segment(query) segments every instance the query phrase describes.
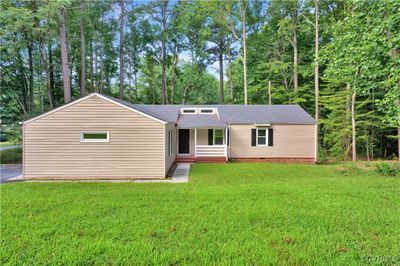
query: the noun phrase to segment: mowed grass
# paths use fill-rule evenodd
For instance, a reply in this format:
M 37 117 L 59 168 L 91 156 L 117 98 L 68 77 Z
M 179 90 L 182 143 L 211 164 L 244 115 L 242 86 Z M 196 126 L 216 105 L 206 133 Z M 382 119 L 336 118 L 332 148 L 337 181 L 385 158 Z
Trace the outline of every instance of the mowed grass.
M 17 183 L 1 185 L 1 265 L 22 265 L 46 264 L 113 265 L 127 264 L 132 265 L 211 265 L 273 264 L 278 265 L 364 265 L 369 263 L 381 265 L 399 263 L 400 247 L 400 177 L 381 177 L 374 172 L 343 165 L 325 165 L 239 164 L 197 164 L 192 166 L 189 184 L 171 184 L 155 183 L 145 184 L 123 183 Z

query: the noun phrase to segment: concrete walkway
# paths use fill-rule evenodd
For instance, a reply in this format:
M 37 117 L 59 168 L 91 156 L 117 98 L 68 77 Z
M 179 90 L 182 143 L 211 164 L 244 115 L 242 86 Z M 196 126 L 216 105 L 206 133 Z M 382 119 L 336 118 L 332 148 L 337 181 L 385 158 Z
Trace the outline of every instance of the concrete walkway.
M 178 163 L 174 172 L 171 179 L 154 179 L 148 180 L 144 179 L 138 180 L 23 180 L 21 175 L 22 169 L 21 165 L 0 165 L 0 175 L 1 176 L 0 183 L 21 181 L 24 182 L 124 182 L 147 183 L 188 183 L 189 179 L 189 175 L 191 163 Z
M 0 165 L 0 183 L 4 183 L 8 181 L 15 181 L 20 179 L 21 178 L 22 170 L 22 165 L 20 164 L 2 164 L 4 165 Z
M 174 172 L 171 179 L 151 180 L 135 180 L 136 183 L 155 183 L 159 182 L 166 183 L 188 183 L 189 179 L 189 175 L 191 163 L 178 163 Z

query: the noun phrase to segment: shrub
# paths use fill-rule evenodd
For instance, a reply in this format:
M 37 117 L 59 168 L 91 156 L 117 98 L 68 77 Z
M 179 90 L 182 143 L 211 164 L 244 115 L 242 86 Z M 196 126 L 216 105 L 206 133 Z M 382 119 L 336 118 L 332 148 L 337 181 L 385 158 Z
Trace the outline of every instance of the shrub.
M 375 166 L 376 171 L 380 174 L 384 175 L 385 176 L 395 176 L 400 173 L 400 163 L 394 162 L 388 163 L 390 162 L 386 162 L 380 161 L 382 162 L 378 162 Z
M 0 163 L 3 164 L 18 164 L 22 163 L 22 149 L 20 148 L 14 148 L 16 149 L 12 149 L 1 151 L 0 154 Z

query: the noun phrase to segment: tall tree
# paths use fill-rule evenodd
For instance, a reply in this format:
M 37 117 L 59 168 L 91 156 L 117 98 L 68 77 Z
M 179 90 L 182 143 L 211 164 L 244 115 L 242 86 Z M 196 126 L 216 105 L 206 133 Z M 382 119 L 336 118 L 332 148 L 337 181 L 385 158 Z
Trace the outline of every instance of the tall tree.
M 67 40 L 65 22 L 65 8 L 61 7 L 59 11 L 59 21 L 60 39 L 61 53 L 62 71 L 63 75 L 64 95 L 64 103 L 67 103 L 71 101 L 70 72 L 69 64 L 68 59 L 68 53 Z
M 314 0 L 315 8 L 315 54 L 314 61 L 315 59 L 314 66 L 314 75 L 315 97 L 315 109 L 316 131 L 315 136 L 316 138 L 316 161 L 318 157 L 319 145 L 319 61 L 318 63 L 319 57 L 319 22 L 318 18 L 319 14 L 319 0 Z
M 83 0 L 81 0 L 80 3 L 80 26 L 81 46 L 81 96 L 85 96 L 86 94 L 86 63 L 85 46 L 85 42 L 84 23 L 84 4 Z
M 119 74 L 119 98 L 122 99 L 124 98 L 124 17 L 125 13 L 124 0 L 120 0 L 120 13 L 121 11 L 120 18 L 120 39 L 119 58 L 119 69 L 120 67 Z
M 242 47 L 242 52 L 239 57 L 239 58 L 242 63 L 243 67 L 243 78 L 244 100 L 244 104 L 247 105 L 248 103 L 248 93 L 247 70 L 247 47 L 246 16 L 247 8 L 248 3 L 244 0 L 240 0 L 235 4 L 227 3 L 228 17 L 228 21 L 227 26 L 231 31 L 233 35 L 240 43 Z M 240 35 L 238 32 L 236 25 L 240 25 L 239 27 Z M 234 12 L 237 8 L 236 17 Z

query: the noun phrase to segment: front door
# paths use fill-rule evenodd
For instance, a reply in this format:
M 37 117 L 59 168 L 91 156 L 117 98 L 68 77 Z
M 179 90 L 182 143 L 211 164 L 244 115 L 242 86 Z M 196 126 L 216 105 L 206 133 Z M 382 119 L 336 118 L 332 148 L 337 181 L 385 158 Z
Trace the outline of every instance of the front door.
M 179 142 L 178 153 L 181 154 L 189 154 L 190 152 L 190 130 L 188 129 L 179 129 Z

